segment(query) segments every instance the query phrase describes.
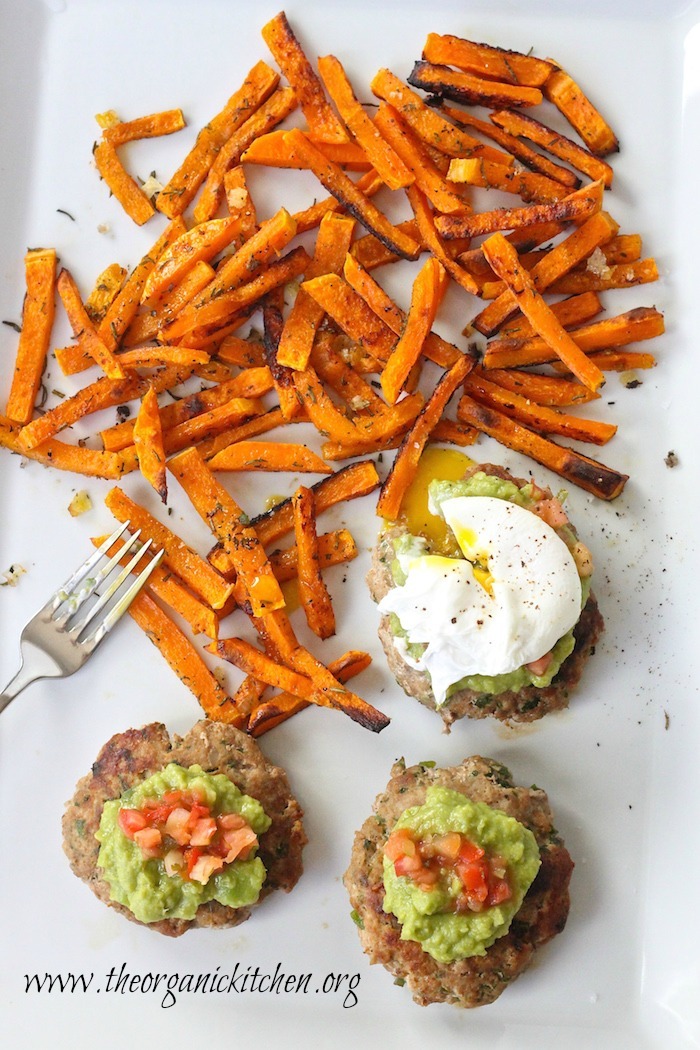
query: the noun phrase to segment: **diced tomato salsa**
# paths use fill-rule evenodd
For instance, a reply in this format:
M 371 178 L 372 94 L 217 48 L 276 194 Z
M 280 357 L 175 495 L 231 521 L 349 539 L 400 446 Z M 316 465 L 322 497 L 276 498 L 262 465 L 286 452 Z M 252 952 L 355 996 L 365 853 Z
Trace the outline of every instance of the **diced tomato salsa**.
M 499 856 L 491 855 L 458 832 L 451 832 L 419 838 L 410 829 L 403 828 L 392 831 L 384 848 L 385 855 L 393 864 L 397 876 L 406 876 L 422 889 L 429 891 L 457 876 L 462 887 L 453 902 L 453 910 L 458 912 L 471 911 L 477 912 L 508 900 L 512 895 L 506 864 Z
M 214 815 L 202 797 L 191 791 L 172 790 L 157 799 L 148 800 L 138 809 L 120 808 L 118 822 L 121 831 L 139 846 L 144 857 L 161 859 L 168 874 L 205 884 L 212 875 L 233 861 L 247 859 L 258 844 L 257 836 L 243 816 L 234 812 Z

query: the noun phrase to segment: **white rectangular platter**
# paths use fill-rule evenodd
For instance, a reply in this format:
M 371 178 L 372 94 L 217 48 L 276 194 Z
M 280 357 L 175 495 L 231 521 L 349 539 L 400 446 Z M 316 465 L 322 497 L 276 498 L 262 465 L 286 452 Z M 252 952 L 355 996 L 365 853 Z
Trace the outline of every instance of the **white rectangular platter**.
M 388 674 L 376 636 L 376 614 L 363 581 L 378 526 L 371 497 L 328 514 L 327 528 L 347 523 L 362 551 L 357 561 L 328 575 L 340 631 L 321 653 L 331 659 L 353 646 L 371 651 L 374 665 L 357 680 L 356 690 L 391 716 L 391 725 L 376 737 L 339 714 L 310 709 L 262 738 L 262 749 L 285 768 L 306 813 L 305 874 L 290 896 L 271 898 L 249 922 L 232 931 L 196 931 L 169 941 L 108 911 L 71 873 L 61 848 L 60 817 L 75 785 L 113 733 L 156 720 L 183 734 L 201 715 L 197 703 L 128 618 L 92 664 L 71 680 L 33 685 L 0 719 L 0 1011 L 4 1043 L 30 1050 L 128 1046 L 146 1038 L 167 1045 L 408 1048 L 450 1044 L 473 1048 L 680 1048 L 700 1045 L 696 828 L 700 825 L 698 574 L 698 276 L 700 129 L 700 2 L 529 0 L 329 2 L 290 0 L 285 13 L 310 56 L 335 53 L 362 91 L 381 65 L 407 77 L 429 31 L 451 33 L 557 59 L 597 102 L 621 138 L 609 208 L 625 232 L 640 232 L 662 271 L 659 283 L 625 293 L 624 307 L 654 304 L 665 312 L 667 333 L 653 345 L 659 364 L 632 390 L 612 374 L 596 412 L 620 426 L 601 458 L 632 477 L 621 498 L 607 505 L 572 489 L 568 507 L 598 566 L 595 587 L 608 627 L 568 711 L 523 729 L 509 729 L 490 720 L 458 724 L 448 736 L 437 717 L 404 696 Z M 112 260 L 133 267 L 164 225 L 160 217 L 139 230 L 110 198 L 91 161 L 97 113 L 113 108 L 125 119 L 180 105 L 189 127 L 171 139 L 137 144 L 127 153 L 132 170 L 166 179 L 205 122 L 218 111 L 257 58 L 270 59 L 259 28 L 280 9 L 270 2 L 151 0 L 0 0 L 0 320 L 20 321 L 26 247 L 53 245 L 84 291 Z M 367 815 L 396 758 L 452 764 L 471 754 L 489 755 L 509 765 L 517 782 L 546 788 L 561 832 L 576 863 L 568 928 L 494 1005 L 471 1012 L 438 1005 L 423 1009 L 362 955 L 342 882 L 354 831 Z M 20 628 L 113 521 L 102 503 L 110 483 L 55 472 L 0 454 L 0 572 L 20 564 L 26 571 L 16 587 L 0 587 L 0 684 L 16 672 Z M 250 183 L 260 215 L 307 206 L 318 192 L 306 175 L 253 172 Z M 218 981 L 219 993 L 194 991 L 196 976 L 256 972 L 311 977 L 300 991 L 262 992 Z M 295 477 L 242 475 L 235 496 L 250 515 L 262 509 L 268 495 L 292 492 Z M 205 553 L 211 540 L 173 487 L 171 522 Z M 435 327 L 453 341 L 474 311 L 466 296 L 454 296 Z M 0 404 L 6 402 L 17 335 L 5 324 L 0 327 Z M 532 466 L 483 438 L 471 454 L 521 470 Z M 87 989 L 38 991 L 33 974 L 90 978 Z M 88 489 L 94 509 L 74 520 L 66 508 L 77 489 Z M 183 978 L 173 1002 L 147 980 L 157 973 Z M 405 308 L 411 282 L 388 275 L 392 293 Z M 46 385 L 65 393 L 74 388 L 53 363 Z M 129 476 L 124 485 L 135 498 L 150 500 L 144 481 Z M 142 978 L 108 991 L 108 973 Z M 536 477 L 559 488 L 555 477 L 537 469 Z M 679 460 L 673 470 L 664 462 L 671 449 Z

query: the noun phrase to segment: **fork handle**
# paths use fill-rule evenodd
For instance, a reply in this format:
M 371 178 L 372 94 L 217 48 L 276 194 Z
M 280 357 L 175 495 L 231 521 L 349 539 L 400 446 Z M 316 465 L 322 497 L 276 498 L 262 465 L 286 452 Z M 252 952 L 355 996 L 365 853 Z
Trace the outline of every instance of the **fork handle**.
M 39 676 L 28 671 L 26 667 L 22 666 L 12 680 L 8 683 L 0 697 L 0 713 L 4 710 L 17 695 L 27 686 L 37 679 Z

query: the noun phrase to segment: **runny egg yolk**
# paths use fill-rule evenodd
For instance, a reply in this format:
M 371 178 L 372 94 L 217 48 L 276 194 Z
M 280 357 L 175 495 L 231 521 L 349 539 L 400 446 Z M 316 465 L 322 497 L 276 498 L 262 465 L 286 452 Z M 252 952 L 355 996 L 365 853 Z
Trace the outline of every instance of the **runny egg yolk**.
M 452 449 L 445 449 L 434 446 L 428 446 L 421 456 L 414 479 L 404 497 L 398 523 L 405 526 L 412 535 L 425 537 L 434 551 L 441 553 L 457 553 L 454 535 L 442 517 L 431 513 L 429 509 L 428 487 L 431 481 L 437 478 L 449 481 L 455 481 L 463 478 L 467 470 L 474 465 L 473 461 L 464 454 Z
M 474 578 L 489 595 L 493 596 L 493 586 L 494 580 L 489 567 L 489 558 L 488 551 L 479 547 L 479 539 L 477 533 L 456 521 L 452 531 L 465 558 L 471 564 Z

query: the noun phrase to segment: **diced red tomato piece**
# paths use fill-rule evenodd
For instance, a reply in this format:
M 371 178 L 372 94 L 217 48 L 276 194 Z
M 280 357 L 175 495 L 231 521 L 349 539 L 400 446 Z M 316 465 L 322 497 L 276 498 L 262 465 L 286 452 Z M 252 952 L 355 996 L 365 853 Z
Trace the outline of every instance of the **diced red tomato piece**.
M 147 818 L 141 810 L 134 809 L 122 808 L 119 812 L 117 821 L 118 825 L 124 834 L 130 839 L 134 839 L 134 833 L 144 829 L 148 824 Z
M 412 837 L 409 829 L 397 829 L 391 833 L 384 847 L 384 853 L 390 861 L 394 862 L 400 857 L 405 855 L 413 857 L 416 853 L 416 844 Z
M 191 831 L 190 840 L 191 845 L 205 847 L 211 843 L 217 831 L 217 825 L 216 821 L 213 817 L 209 816 L 200 818 L 195 824 Z
M 550 651 L 538 659 L 527 664 L 526 667 L 531 673 L 537 676 L 541 676 L 545 674 L 554 657 Z
M 147 827 L 134 833 L 133 838 L 145 857 L 150 858 L 156 857 L 160 855 L 162 843 L 162 835 L 157 828 Z
M 245 820 L 239 813 L 232 812 L 221 814 L 217 817 L 217 822 L 220 828 L 224 830 L 233 830 L 247 826 L 247 822 Z
M 500 878 L 491 884 L 489 891 L 488 900 L 489 906 L 497 905 L 509 899 L 512 895 L 512 890 L 506 878 Z
M 215 872 L 223 867 L 224 862 L 223 858 L 208 854 L 203 854 L 197 860 L 190 871 L 189 876 L 191 880 L 196 881 L 202 884 L 206 884 L 211 876 Z
M 226 862 L 229 863 L 238 858 L 243 859 L 248 855 L 251 849 L 257 842 L 257 837 L 252 828 L 246 826 L 242 828 L 223 831 L 222 837 L 223 843 L 226 847 L 227 851 L 225 855 Z

